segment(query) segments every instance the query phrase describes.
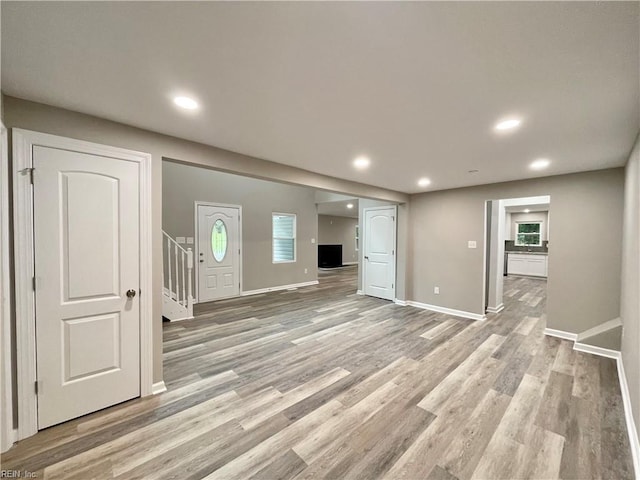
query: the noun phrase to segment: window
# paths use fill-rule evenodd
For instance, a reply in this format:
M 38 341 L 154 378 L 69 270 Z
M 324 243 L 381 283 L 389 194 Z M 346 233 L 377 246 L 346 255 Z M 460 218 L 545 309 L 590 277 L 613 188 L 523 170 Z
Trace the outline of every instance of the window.
M 273 245 L 273 263 L 296 262 L 296 214 L 291 214 L 272 213 L 272 223 L 273 227 L 272 231 Z
M 518 246 L 542 246 L 541 237 L 541 222 L 517 222 L 517 233 L 515 243 Z
M 216 262 L 220 263 L 224 258 L 226 254 L 227 250 L 227 232 L 226 227 L 224 223 L 221 219 L 217 219 L 214 224 L 211 234 L 211 243 L 212 253 Z

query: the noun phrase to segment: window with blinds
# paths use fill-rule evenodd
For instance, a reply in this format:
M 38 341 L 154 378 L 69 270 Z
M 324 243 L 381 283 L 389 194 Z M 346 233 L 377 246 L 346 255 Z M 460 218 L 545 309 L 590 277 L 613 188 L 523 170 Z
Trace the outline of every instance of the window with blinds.
M 296 214 L 291 214 L 273 213 L 272 217 L 273 259 L 273 263 L 296 262 Z

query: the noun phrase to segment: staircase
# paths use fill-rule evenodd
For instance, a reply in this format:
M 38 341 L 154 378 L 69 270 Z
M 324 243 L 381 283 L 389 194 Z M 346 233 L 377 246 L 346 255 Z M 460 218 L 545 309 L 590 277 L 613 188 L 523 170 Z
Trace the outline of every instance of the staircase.
M 162 313 L 164 317 L 172 321 L 184 320 L 193 318 L 193 305 L 194 301 L 192 289 L 193 254 L 190 248 L 186 250 L 165 232 L 163 230 L 163 308 Z

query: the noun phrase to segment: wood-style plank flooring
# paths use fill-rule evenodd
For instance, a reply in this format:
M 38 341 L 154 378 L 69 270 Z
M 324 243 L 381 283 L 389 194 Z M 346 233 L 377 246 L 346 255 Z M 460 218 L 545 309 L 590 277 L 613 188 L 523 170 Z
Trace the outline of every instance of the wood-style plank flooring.
M 505 310 L 481 323 L 355 295 L 355 267 L 321 273 L 319 286 L 198 305 L 195 320 L 164 324 L 164 366 L 168 392 L 154 397 L 134 400 L 43 431 L 19 443 L 2 457 L 2 468 L 36 472 L 39 478 L 76 479 L 353 479 L 632 479 L 633 472 L 615 361 L 573 351 L 571 342 L 543 336 L 546 280 L 509 277 L 505 285 Z

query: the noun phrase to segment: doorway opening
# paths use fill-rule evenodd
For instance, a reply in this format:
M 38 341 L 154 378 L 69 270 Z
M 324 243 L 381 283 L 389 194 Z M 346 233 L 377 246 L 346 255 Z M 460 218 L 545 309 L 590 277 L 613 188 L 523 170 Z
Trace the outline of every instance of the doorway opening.
M 487 313 L 496 314 L 501 312 L 505 307 L 507 300 L 516 298 L 533 307 L 546 302 L 546 283 L 548 276 L 550 217 L 550 196 L 543 196 L 490 200 L 486 202 L 486 233 L 484 306 Z

